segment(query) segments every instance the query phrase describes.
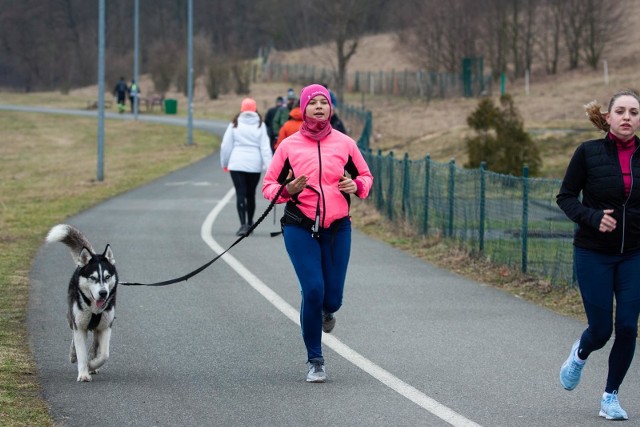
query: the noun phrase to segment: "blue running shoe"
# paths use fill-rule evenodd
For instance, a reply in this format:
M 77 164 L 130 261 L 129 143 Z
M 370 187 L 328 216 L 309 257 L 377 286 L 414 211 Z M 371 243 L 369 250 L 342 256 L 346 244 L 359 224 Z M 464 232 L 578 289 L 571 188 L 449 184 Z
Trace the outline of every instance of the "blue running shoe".
M 599 412 L 599 416 L 607 419 L 608 420 L 628 420 L 628 416 L 625 410 L 622 409 L 619 403 L 617 396 L 617 390 L 612 393 L 604 393 L 601 402 L 601 408 Z
M 581 378 L 581 372 L 586 362 L 579 362 L 576 358 L 575 354 L 580 342 L 578 339 L 572 346 L 570 355 L 561 367 L 559 376 L 562 386 L 567 390 L 574 390 L 579 383 Z

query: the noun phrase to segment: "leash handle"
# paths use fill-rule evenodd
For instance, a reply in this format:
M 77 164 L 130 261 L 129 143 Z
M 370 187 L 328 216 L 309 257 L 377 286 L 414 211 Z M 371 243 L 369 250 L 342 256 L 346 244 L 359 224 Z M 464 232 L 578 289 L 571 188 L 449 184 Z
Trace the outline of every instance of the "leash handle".
M 265 211 L 255 223 L 250 227 L 248 231 L 241 236 L 224 251 L 205 264 L 187 274 L 180 277 L 159 282 L 151 283 L 125 282 L 119 282 L 120 285 L 127 286 L 153 286 L 155 287 L 164 286 L 185 281 L 198 274 L 215 262 L 242 240 L 248 236 L 267 216 L 276 204 L 277 199 L 278 200 L 287 184 L 292 180 L 285 180 L 285 181 L 280 187 L 274 198 L 273 198 Z

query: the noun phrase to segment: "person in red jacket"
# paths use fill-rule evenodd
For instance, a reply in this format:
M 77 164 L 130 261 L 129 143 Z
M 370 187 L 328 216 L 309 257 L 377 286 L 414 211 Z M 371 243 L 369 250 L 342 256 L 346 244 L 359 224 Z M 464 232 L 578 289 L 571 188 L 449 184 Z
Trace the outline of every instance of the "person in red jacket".
M 362 198 L 367 197 L 373 182 L 373 177 L 355 141 L 345 134 L 333 130 L 330 123 L 332 108 L 329 92 L 322 85 L 314 84 L 303 88 L 300 99 L 303 122 L 299 131 L 283 140 L 276 151 L 263 180 L 263 196 L 272 201 L 284 183 L 285 187 L 276 203 L 287 203 L 281 221 L 285 246 L 298 278 L 302 297 L 300 315 L 302 333 L 307 352 L 308 372 L 306 382 L 325 382 L 327 378 L 321 344 L 322 332 L 329 333 L 334 328 L 336 319 L 334 313 L 341 307 L 351 244 L 351 222 L 349 214 L 350 199 L 352 195 Z
M 281 142 L 287 137 L 292 135 L 297 132 L 298 132 L 303 122 L 302 117 L 302 113 L 299 104 L 293 108 L 289 114 L 289 119 L 281 128 L 276 142 L 274 145 L 274 151 L 278 147 Z

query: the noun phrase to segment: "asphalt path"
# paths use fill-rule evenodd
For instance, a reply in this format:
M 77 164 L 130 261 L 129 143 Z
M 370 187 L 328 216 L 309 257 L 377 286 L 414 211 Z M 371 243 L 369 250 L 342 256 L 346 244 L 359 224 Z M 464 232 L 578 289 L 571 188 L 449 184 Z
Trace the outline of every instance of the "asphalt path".
M 43 394 L 56 421 L 63 426 L 435 426 L 599 426 L 606 422 L 597 415 L 605 378 L 609 345 L 591 356 L 579 387 L 570 393 L 560 387 L 557 373 L 571 346 L 586 325 L 490 287 L 435 267 L 355 230 L 343 308 L 338 312 L 336 329 L 323 340 L 329 380 L 326 384 L 306 384 L 306 355 L 297 318 L 300 301 L 299 287 L 280 237 L 269 237 L 278 227 L 271 214 L 255 232 L 208 269 L 188 281 L 160 288 L 120 286 L 109 362 L 89 383 L 76 383 L 77 369 L 67 360 L 71 336 L 66 320 L 66 286 L 74 268 L 66 246 L 59 244 L 42 245 L 30 270 L 31 290 L 28 313 L 28 329 Z M 67 219 L 86 234 L 98 252 L 111 243 L 122 281 L 151 282 L 180 276 L 201 265 L 235 241 L 238 223 L 230 177 L 221 170 L 217 153 L 199 162 Z M 640 425 L 640 382 L 635 361 L 620 392 L 620 399 L 631 419 L 626 425 Z M 260 196 L 259 213 L 268 206 Z

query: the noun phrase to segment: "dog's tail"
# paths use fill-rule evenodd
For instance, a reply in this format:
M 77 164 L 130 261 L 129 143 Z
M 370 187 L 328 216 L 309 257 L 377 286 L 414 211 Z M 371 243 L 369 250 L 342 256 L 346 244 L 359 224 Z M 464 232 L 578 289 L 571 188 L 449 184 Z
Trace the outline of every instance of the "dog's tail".
M 71 255 L 74 261 L 78 265 L 84 265 L 83 261 L 81 257 L 81 254 L 84 248 L 89 251 L 91 255 L 96 254 L 91 244 L 83 234 L 76 228 L 70 225 L 64 224 L 58 224 L 51 229 L 47 235 L 46 240 L 48 243 L 55 242 L 61 242 L 68 246 L 71 252 Z

